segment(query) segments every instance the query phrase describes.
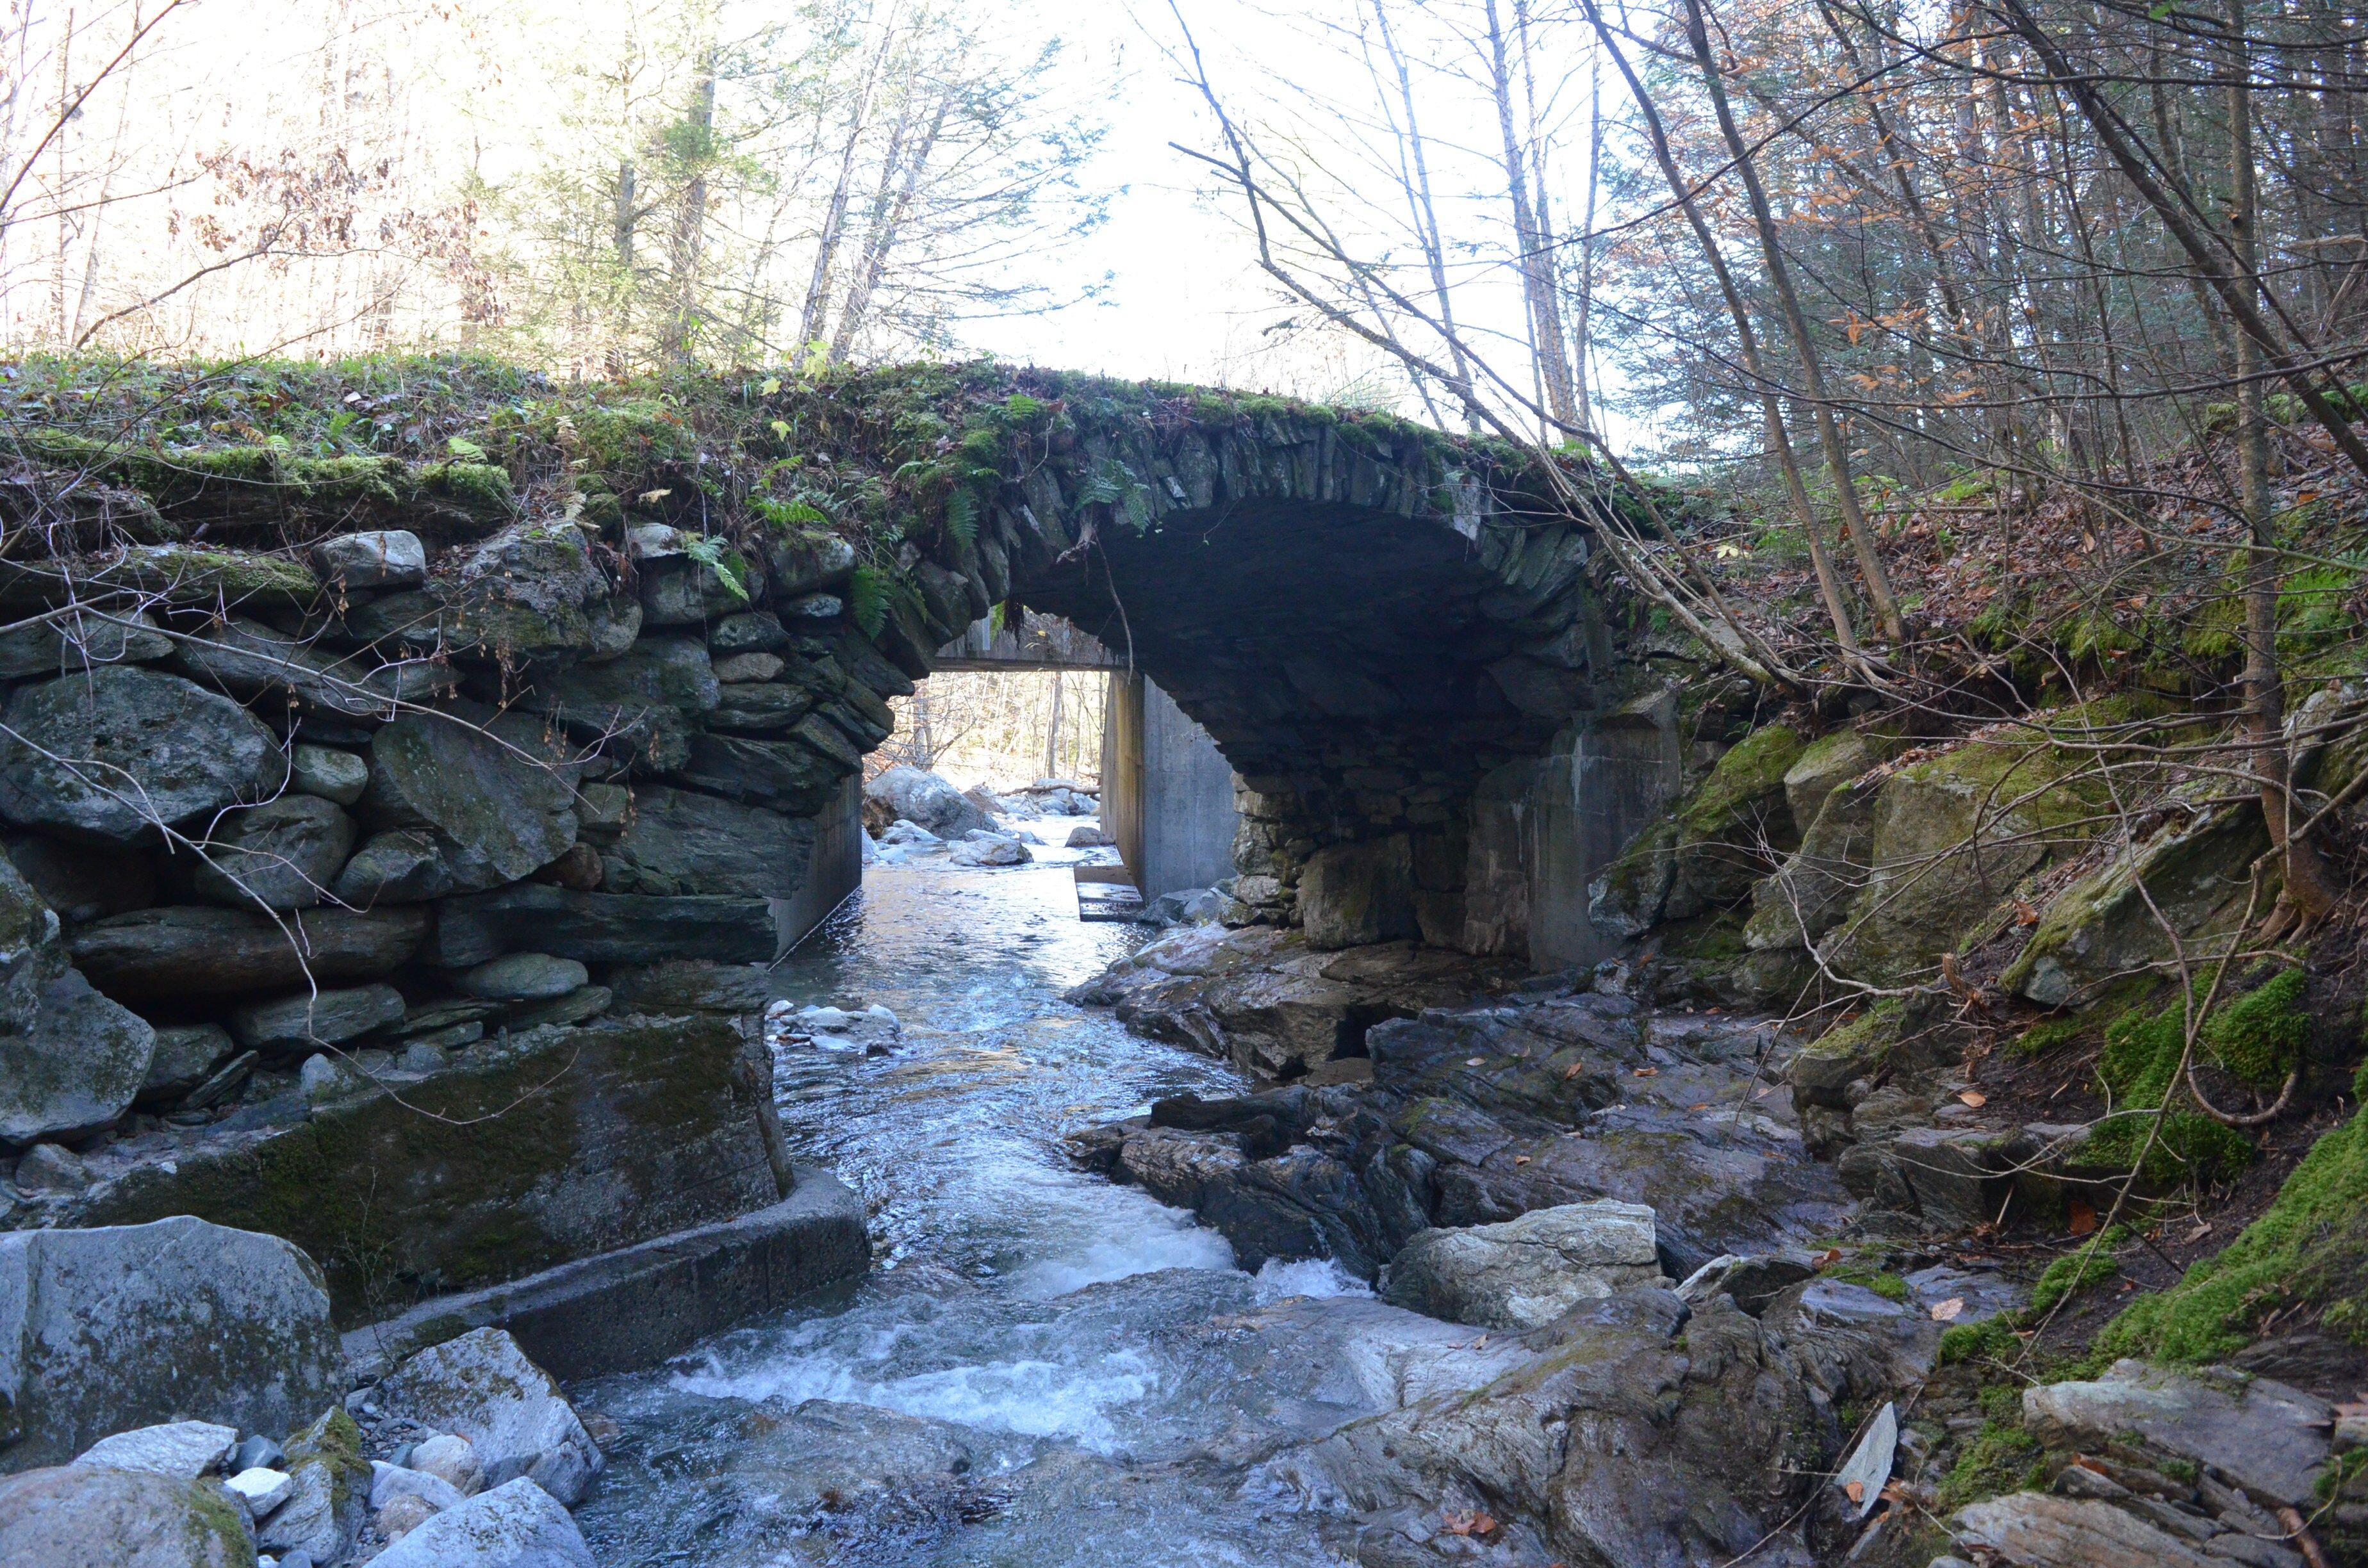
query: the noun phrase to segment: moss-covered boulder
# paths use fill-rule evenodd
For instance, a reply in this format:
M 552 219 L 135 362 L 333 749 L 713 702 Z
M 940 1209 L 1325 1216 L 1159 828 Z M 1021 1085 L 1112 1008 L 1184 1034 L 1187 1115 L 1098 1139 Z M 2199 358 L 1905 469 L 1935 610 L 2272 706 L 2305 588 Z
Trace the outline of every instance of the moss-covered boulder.
M 33 1212 L 20 1206 L 17 1223 L 114 1225 L 186 1213 L 289 1238 L 323 1264 L 340 1322 L 381 1315 L 422 1297 L 494 1282 L 766 1206 L 782 1196 L 759 1118 L 770 1118 L 769 1063 L 756 1060 L 734 1020 L 710 1017 L 612 1018 L 577 1028 L 545 1027 L 472 1049 L 455 1069 L 404 1087 L 400 1100 L 383 1092 L 313 1109 L 308 1119 L 258 1132 L 222 1135 Z
M 1676 877 L 1675 851 L 1679 830 L 1674 821 L 1658 821 L 1637 836 L 1618 858 L 1588 884 L 1588 918 L 1599 931 L 1621 937 L 1635 937 L 1662 920 Z
M 1871 1078 L 1883 1068 L 1899 1043 L 1906 1023 L 1905 1010 L 1897 1000 L 1885 1000 L 1862 1014 L 1827 1031 L 1793 1058 L 1787 1071 L 1795 1107 L 1804 1110 L 1813 1105 L 1836 1109 L 1849 1109 L 1848 1086 L 1860 1079 Z
M 2065 889 L 2048 903 L 2027 945 L 2000 978 L 2000 988 L 2050 1007 L 2086 1002 L 2122 978 L 2173 959 L 2173 935 L 2193 953 L 2196 940 L 2223 934 L 2241 917 L 2249 894 L 2249 867 L 2270 846 L 2259 807 L 2249 801 L 2166 827 L 2135 851 L 2117 854 L 2107 866 Z
M 1745 898 L 1755 881 L 1770 871 L 1801 842 L 1786 791 L 1786 776 L 1805 749 L 1801 736 L 1788 726 L 1768 725 L 1755 731 L 1723 755 L 1691 799 L 1676 812 L 1675 880 L 1664 913 L 1672 919 L 1724 909 Z
M 1803 836 L 1800 848 L 1774 874 L 1753 884 L 1751 915 L 1744 929 L 1744 945 L 1757 953 L 1804 949 L 1819 941 L 1842 920 L 1869 879 L 1873 859 L 1876 806 L 1881 791 L 1881 780 L 1855 775 L 1816 797 L 1818 809 Z
M 1838 933 L 1831 957 L 1839 970 L 1882 985 L 1932 976 L 1941 957 L 1981 930 L 2022 879 L 2060 852 L 2082 846 L 2097 829 L 2101 808 L 2097 787 L 2079 777 L 2085 754 L 2017 732 L 2003 738 L 1977 739 L 1895 771 L 1884 780 L 1874 803 L 1870 871 Z

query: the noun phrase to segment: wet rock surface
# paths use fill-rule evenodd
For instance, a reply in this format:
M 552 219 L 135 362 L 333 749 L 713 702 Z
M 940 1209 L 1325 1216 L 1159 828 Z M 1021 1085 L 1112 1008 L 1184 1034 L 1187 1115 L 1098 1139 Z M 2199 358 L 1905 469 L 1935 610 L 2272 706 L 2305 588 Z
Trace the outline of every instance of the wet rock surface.
M 1146 1122 L 1103 1129 L 1072 1141 L 1081 1160 L 1201 1214 L 1249 1258 L 1331 1256 L 1367 1278 L 1425 1228 L 1482 1226 L 1563 1205 L 1609 1199 L 1651 1207 L 1671 1276 L 1680 1278 L 1722 1254 L 1766 1251 L 1831 1231 L 1852 1209 L 1836 1173 L 1808 1157 L 1780 1076 L 1794 1048 L 1769 1019 L 1709 1013 L 1654 1012 L 1620 994 L 1565 990 L 1378 1022 L 1364 1034 L 1368 1081 L 1319 1082 L 1353 1063 L 1335 1062 L 1308 1080 L 1183 1114 L 1156 1107 Z M 1263 932 L 1210 936 L 1195 928 L 1153 945 L 1222 955 L 1206 964 L 1234 995 L 1257 994 L 1269 979 L 1245 954 L 1289 949 Z M 1125 996 L 1138 960 L 1072 994 Z M 1183 988 L 1163 968 L 1150 988 L 1159 1006 Z M 1224 1042 L 1219 1012 L 1183 1013 Z M 1273 1015 L 1249 1012 L 1255 1028 Z

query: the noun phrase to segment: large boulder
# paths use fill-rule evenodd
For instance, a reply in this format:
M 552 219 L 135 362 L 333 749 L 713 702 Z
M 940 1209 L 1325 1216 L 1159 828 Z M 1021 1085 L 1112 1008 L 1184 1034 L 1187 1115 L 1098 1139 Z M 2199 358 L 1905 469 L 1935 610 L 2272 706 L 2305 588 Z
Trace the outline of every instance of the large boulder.
M 260 622 L 233 618 L 176 645 L 174 662 L 199 683 L 249 701 L 294 702 L 302 710 L 333 718 L 382 719 L 393 716 L 399 702 L 422 700 L 450 684 L 453 676 L 449 667 L 416 657 L 388 665 L 366 658 L 338 658 L 303 637 L 288 635 Z
M 75 1459 L 74 1463 L 194 1479 L 222 1468 L 238 1444 L 237 1429 L 202 1421 L 178 1421 L 121 1432 L 98 1441 Z
M 136 1226 L 22 1232 L 0 1236 L 0 1408 L 15 1439 L 0 1449 L 0 1467 L 14 1469 L 64 1460 L 111 1433 L 185 1416 L 245 1429 L 281 1433 L 344 1392 L 344 1360 L 321 1273 L 287 1240 L 179 1216 Z
M 55 915 L 6 861 L 0 861 L 0 1145 L 102 1128 L 121 1114 L 147 1079 L 154 1051 L 154 1032 L 146 1022 L 95 991 L 68 960 Z
M 778 954 L 778 937 L 770 904 L 765 898 L 708 894 L 669 897 L 576 891 L 534 882 L 446 902 L 439 908 L 432 952 L 435 961 L 448 965 L 473 965 L 509 951 L 531 950 L 587 963 L 645 962 L 693 957 L 736 963 L 768 961 Z
M 159 842 L 166 826 L 176 827 L 238 803 L 267 800 L 286 783 L 288 760 L 273 733 L 233 700 L 179 677 L 130 665 L 111 665 L 18 690 L 9 700 L 0 735 L 0 815 L 20 824 L 129 847 Z
M 2164 827 L 2149 840 L 2055 894 L 2022 951 L 1998 980 L 2001 989 L 2050 1007 L 2089 1000 L 2115 981 L 2174 957 L 2174 938 L 2192 953 L 2200 939 L 2220 936 L 2243 915 L 2248 900 L 2250 866 L 2270 846 L 2258 803 L 2248 801 Z
M 988 815 L 947 780 L 932 772 L 902 766 L 887 770 L 864 784 L 867 817 L 876 817 L 882 825 L 900 820 L 909 821 L 944 839 L 959 839 L 970 832 L 992 827 Z
M 1868 881 L 1873 855 L 1874 818 L 1881 783 L 1854 776 L 1818 794 L 1817 814 L 1810 820 L 1798 849 L 1776 873 L 1757 882 L 1752 889 L 1753 909 L 1744 931 L 1745 946 L 1757 952 L 1803 949 L 1820 939 L 1847 915 L 1851 903 Z
M 490 1486 L 524 1477 L 564 1503 L 575 1503 L 602 1462 L 601 1453 L 550 1376 L 528 1358 L 507 1331 L 481 1328 L 420 1352 L 398 1366 L 372 1394 L 373 1407 L 381 1413 L 469 1439 Z
M 1329 846 L 1311 855 L 1302 871 L 1298 890 L 1304 926 L 1310 947 L 1330 950 L 1417 937 L 1421 934 L 1417 913 L 1415 865 L 1410 839 L 1405 835 L 1394 835 L 1380 840 Z
M 687 758 L 689 733 L 698 718 L 716 709 L 721 694 L 706 646 L 693 637 L 650 637 L 635 642 L 622 656 L 598 664 L 581 665 L 540 680 L 523 701 L 533 710 L 552 714 L 581 740 L 612 739 L 632 746 L 655 768 L 676 768 Z
M 691 737 L 687 763 L 677 771 L 685 781 L 712 794 L 798 815 L 815 814 L 830 801 L 841 779 L 860 768 L 861 757 L 846 738 L 819 715 L 809 715 L 778 741 L 705 733 Z
M 68 940 L 72 959 L 106 994 L 129 1004 L 179 1003 L 194 996 L 218 996 L 377 978 L 399 967 L 417 950 L 430 923 L 424 908 L 402 907 L 359 912 L 332 908 L 310 910 L 276 919 L 259 913 L 203 906 L 170 906 L 130 912 L 80 927 Z
M 708 894 L 790 897 L 803 884 L 814 836 L 813 824 L 764 809 L 679 790 L 652 787 L 637 793 L 634 815 L 614 846 L 604 854 L 602 886 L 609 892 L 665 896 Z
M 1944 754 L 1898 768 L 1883 780 L 1874 806 L 1870 869 L 1834 939 L 1829 961 L 1850 977 L 1887 986 L 1936 974 L 1941 958 L 1985 926 L 2024 878 L 2055 855 L 2085 844 L 2103 810 L 2095 787 L 2075 777 L 2090 754 L 2018 735 L 1968 742 Z
M 1432 1316 L 1488 1328 L 1524 1331 L 1548 1324 L 1577 1304 L 1635 1286 L 1666 1284 L 1656 1253 L 1654 1210 L 1641 1204 L 1600 1200 L 1537 1210 L 1498 1224 L 1424 1230 L 1409 1240 L 1385 1270 L 1382 1293 L 1385 1300 Z
M 525 877 L 557 858 L 575 841 L 575 789 L 569 772 L 486 728 L 454 716 L 413 712 L 380 729 L 371 744 L 371 777 L 363 809 L 416 853 L 373 855 L 381 841 L 374 838 L 337 881 L 337 897 L 360 908 L 379 901 L 405 902 L 495 887 Z
M 201 859 L 192 878 L 199 897 L 234 907 L 260 906 L 279 911 L 311 907 L 321 903 L 352 852 L 358 830 L 351 817 L 336 803 L 311 794 L 290 793 L 271 801 L 227 814 L 199 848 Z
M 378 1568 L 594 1568 L 595 1560 L 568 1511 L 536 1483 L 521 1477 L 428 1518 L 372 1560 Z
M 2310 1506 L 2322 1476 L 2331 1463 L 2328 1437 L 2335 1415 L 2327 1401 L 2268 1379 L 2225 1375 L 2214 1379 L 2123 1358 L 2096 1380 L 2034 1385 L 2022 1392 L 2023 1424 L 2047 1446 L 2093 1451 L 2110 1445 L 2123 1445 L 2190 1467 L 2210 1464 L 2242 1489 L 2271 1506 Z
M 39 1470 L 0 1480 L 0 1561 L 15 1568 L 252 1568 L 256 1557 L 243 1515 L 217 1482 L 71 1464 Z
M 1678 918 L 1728 907 L 1746 896 L 1753 884 L 1799 845 L 1800 835 L 1789 801 L 1786 778 L 1805 750 L 1799 733 L 1782 724 L 1757 729 L 1722 756 L 1695 794 L 1679 809 L 1674 853 L 1675 880 L 1666 909 L 1668 917 Z

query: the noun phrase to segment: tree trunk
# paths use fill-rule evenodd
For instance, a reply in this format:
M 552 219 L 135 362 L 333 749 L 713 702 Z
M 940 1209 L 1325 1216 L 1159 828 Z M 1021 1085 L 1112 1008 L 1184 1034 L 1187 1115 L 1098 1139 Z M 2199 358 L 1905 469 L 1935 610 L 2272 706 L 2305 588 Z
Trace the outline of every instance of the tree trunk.
M 2305 919 L 2317 919 L 2337 902 L 2317 852 L 2306 843 L 2291 840 L 2282 676 L 2276 648 L 2281 572 L 2269 478 L 2269 441 L 2260 348 L 2250 335 L 2238 333 L 2236 344 L 2237 443 L 2242 504 L 2248 528 L 2245 596 L 2247 713 L 2260 803 L 2271 845 L 2283 850 L 2285 899 Z M 2245 0 L 2230 0 L 2228 119 L 2232 210 L 2230 216 L 2235 269 L 2245 280 L 2257 276 L 2258 190 L 2251 131 L 2250 62 Z
M 1772 211 L 1758 176 L 1756 165 L 1734 119 L 1716 64 L 1711 53 L 1701 0 L 1686 0 L 1688 35 L 1719 124 L 1746 189 L 1769 276 L 1794 345 L 1837 501 L 1869 596 L 1885 636 L 1896 642 L 1905 641 L 1905 625 L 1873 534 L 1856 495 L 1852 471 L 1827 390 L 1815 341 L 1793 286 L 1789 268 L 1779 243 Z

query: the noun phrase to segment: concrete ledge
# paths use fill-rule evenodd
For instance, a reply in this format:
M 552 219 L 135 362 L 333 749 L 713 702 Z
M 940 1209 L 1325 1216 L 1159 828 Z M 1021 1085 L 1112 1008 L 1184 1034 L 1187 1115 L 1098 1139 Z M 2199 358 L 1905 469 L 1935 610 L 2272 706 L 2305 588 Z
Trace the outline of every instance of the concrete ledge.
M 860 1278 L 871 1263 L 865 1210 L 860 1198 L 824 1167 L 801 1165 L 791 1196 L 763 1210 L 558 1267 L 501 1286 L 428 1301 L 392 1319 L 347 1333 L 345 1350 L 357 1381 L 374 1381 L 414 1352 L 484 1325 L 507 1329 L 534 1361 L 563 1381 L 602 1376 L 656 1365 L 707 1336 L 828 1286 Z

